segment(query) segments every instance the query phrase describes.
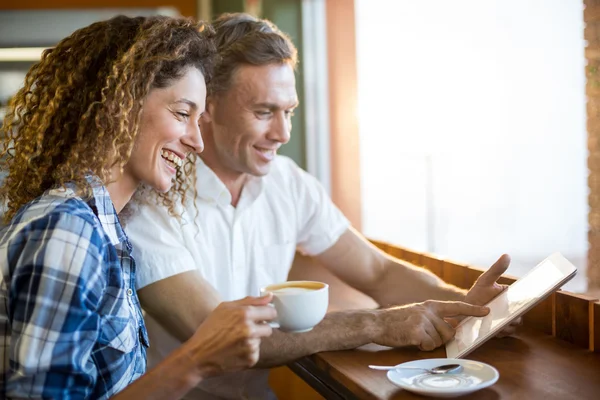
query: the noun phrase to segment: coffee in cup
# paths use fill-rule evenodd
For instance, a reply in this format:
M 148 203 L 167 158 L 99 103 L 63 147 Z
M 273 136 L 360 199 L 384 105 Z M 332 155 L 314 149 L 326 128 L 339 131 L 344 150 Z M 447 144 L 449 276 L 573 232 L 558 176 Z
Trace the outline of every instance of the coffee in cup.
M 276 308 L 278 316 L 273 326 L 288 332 L 305 332 L 309 331 L 323 319 L 327 311 L 328 305 L 328 285 L 322 282 L 306 281 L 290 281 L 267 286 L 261 289 L 261 294 L 272 293 L 273 297 L 272 304 Z

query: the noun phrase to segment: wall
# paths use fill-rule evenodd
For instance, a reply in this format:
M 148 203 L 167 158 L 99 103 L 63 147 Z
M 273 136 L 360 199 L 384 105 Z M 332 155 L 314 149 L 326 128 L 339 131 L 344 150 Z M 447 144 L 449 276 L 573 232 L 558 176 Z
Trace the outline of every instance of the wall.
M 195 17 L 198 13 L 197 0 L 94 0 L 87 1 L 69 0 L 59 0 L 49 3 L 42 0 L 5 0 L 0 3 L 0 11 L 5 10 L 66 9 L 135 8 L 146 8 L 170 6 L 176 8 L 182 15 Z M 299 50 L 300 60 L 302 56 L 301 11 L 301 0 L 262 0 L 263 17 L 270 19 L 275 23 L 285 32 L 289 34 Z M 297 110 L 292 121 L 293 125 L 292 136 L 290 142 L 281 148 L 280 153 L 291 157 L 302 167 L 306 167 L 305 130 L 302 103 Z M 213 0 L 211 4 L 213 15 L 217 15 L 223 12 L 235 12 L 244 11 L 244 0 Z M 303 72 L 302 63 L 300 63 L 296 74 L 298 94 L 302 102 L 303 94 Z
M 590 288 L 596 293 L 600 293 L 600 0 L 585 0 L 585 11 L 584 15 L 585 27 L 584 35 L 587 42 L 586 54 L 587 62 L 586 70 L 587 76 L 586 90 L 588 96 L 587 111 L 588 121 L 587 125 L 588 135 L 588 148 L 589 152 L 588 165 L 590 171 L 588 181 L 590 194 L 589 199 L 590 210 L 588 219 L 589 225 L 588 239 L 589 243 L 588 264 L 588 273 Z
M 88 0 L 84 1 L 80 0 L 56 0 L 52 1 L 40 0 L 3 0 L 0 4 L 0 10 L 53 9 L 68 9 L 103 8 L 130 8 L 171 6 L 177 8 L 182 15 L 195 17 L 197 13 L 197 9 L 196 0 Z
M 419 2 L 406 0 L 357 0 L 357 29 L 363 229 L 365 234 L 419 250 L 431 251 L 463 261 L 487 266 L 501 253 L 506 251 L 513 256 L 513 273 L 519 274 L 553 251 L 560 251 L 584 269 L 587 246 L 587 189 L 582 2 L 576 1 L 546 0 L 468 0 Z
M 326 7 L 327 40 L 328 58 L 330 140 L 331 146 L 331 196 L 333 201 L 342 211 L 356 229 L 360 230 L 362 226 L 361 204 L 360 153 L 359 133 L 357 115 L 357 57 L 355 19 L 355 0 L 327 0 Z

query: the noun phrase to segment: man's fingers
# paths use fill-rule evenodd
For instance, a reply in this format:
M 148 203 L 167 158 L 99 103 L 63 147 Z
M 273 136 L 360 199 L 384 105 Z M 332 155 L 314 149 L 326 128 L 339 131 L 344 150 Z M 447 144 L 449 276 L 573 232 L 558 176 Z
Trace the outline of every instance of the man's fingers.
M 437 346 L 435 345 L 435 341 L 432 337 L 427 334 L 423 333 L 424 336 L 421 342 L 418 347 L 421 351 L 430 351 L 434 350 Z
M 436 315 L 442 318 L 444 317 L 465 316 L 470 316 L 481 317 L 486 315 L 490 312 L 488 307 L 474 305 L 462 302 L 432 302 L 431 304 L 432 310 Z
M 515 333 L 516 333 L 517 329 L 515 326 L 512 326 L 510 325 L 506 327 L 499 332 L 496 337 L 499 338 L 503 338 L 511 335 Z
M 478 285 L 484 285 L 486 286 L 493 285 L 503 273 L 505 273 L 507 269 L 510 264 L 510 258 L 507 254 L 503 254 L 490 268 L 479 277 L 476 283 Z
M 424 328 L 424 330 L 429 337 L 433 340 L 434 347 L 432 348 L 434 349 L 441 346 L 443 342 L 441 337 L 434 325 L 432 320 L 436 318 L 431 318 L 427 320 L 429 321 L 425 321 Z
M 504 328 L 498 333 L 496 337 L 499 338 L 503 338 L 511 335 L 516 333 L 519 327 L 523 324 L 523 320 L 522 317 L 520 317 L 510 322 L 510 324 Z
M 453 329 L 457 327 L 460 322 L 460 320 L 456 318 L 448 317 L 443 319 L 445 320 L 444 321 L 452 327 Z
M 429 319 L 440 338 L 441 343 L 436 346 L 438 347 L 447 342 L 453 338 L 455 334 L 455 329 L 448 323 L 441 318 L 438 318 L 436 315 Z
M 518 327 L 523 325 L 523 321 L 522 317 L 520 317 L 516 319 L 512 321 L 511 320 L 510 326 Z

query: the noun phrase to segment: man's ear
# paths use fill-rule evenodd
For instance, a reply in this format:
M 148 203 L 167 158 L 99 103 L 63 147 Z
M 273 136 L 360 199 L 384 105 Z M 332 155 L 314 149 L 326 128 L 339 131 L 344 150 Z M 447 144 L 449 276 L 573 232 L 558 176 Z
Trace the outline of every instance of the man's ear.
M 213 121 L 215 111 L 216 107 L 216 103 L 217 99 L 213 96 L 207 96 L 205 110 L 203 114 L 202 113 L 202 118 L 205 122 L 209 123 Z

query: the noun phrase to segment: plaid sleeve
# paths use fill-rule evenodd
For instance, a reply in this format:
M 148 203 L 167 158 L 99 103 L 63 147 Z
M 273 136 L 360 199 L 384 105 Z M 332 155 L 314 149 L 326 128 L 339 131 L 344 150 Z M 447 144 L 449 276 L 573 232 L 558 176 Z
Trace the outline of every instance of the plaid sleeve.
M 86 398 L 93 389 L 97 376 L 96 366 L 90 362 L 90 355 L 99 333 L 100 318 L 96 310 L 107 282 L 102 272 L 104 238 L 93 224 L 78 216 L 62 212 L 50 214 L 41 219 L 32 222 L 11 240 L 8 249 L 8 260 L 11 271 L 10 293 L 8 314 L 12 328 L 9 353 L 9 366 L 6 376 L 7 398 Z

